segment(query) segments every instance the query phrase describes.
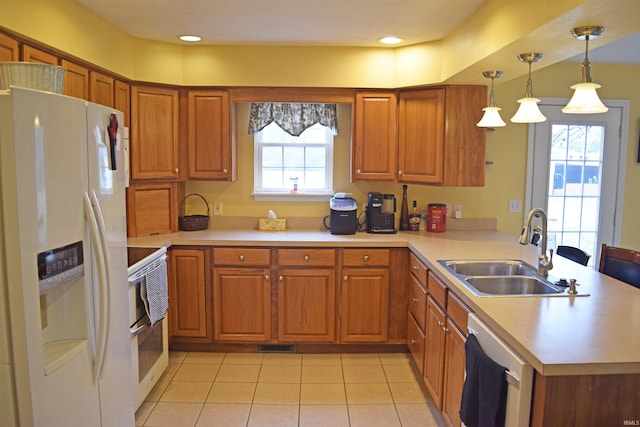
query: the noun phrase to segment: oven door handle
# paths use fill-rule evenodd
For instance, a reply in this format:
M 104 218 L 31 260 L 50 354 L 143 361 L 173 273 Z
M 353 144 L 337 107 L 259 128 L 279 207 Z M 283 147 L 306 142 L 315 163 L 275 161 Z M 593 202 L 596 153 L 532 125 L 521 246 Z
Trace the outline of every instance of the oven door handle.
M 149 316 L 145 315 L 133 325 L 130 329 L 131 338 L 133 338 L 140 334 L 142 331 L 149 327 L 150 327 L 149 322 Z

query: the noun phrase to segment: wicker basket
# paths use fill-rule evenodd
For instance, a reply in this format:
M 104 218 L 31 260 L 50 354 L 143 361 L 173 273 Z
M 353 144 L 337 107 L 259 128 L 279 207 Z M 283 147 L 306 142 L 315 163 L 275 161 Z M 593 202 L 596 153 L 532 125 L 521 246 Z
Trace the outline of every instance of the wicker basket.
M 189 194 L 182 199 L 180 208 L 180 212 L 184 214 L 184 206 L 186 199 L 192 196 L 200 197 L 204 203 L 207 208 L 207 212 L 206 215 L 185 215 L 179 216 L 178 220 L 179 224 L 179 229 L 183 231 L 194 231 L 203 230 L 208 228 L 209 218 L 209 206 L 207 201 L 202 195 L 194 193 L 195 194 Z
M 65 69 L 61 67 L 47 64 L 23 62 L 0 62 L 0 89 L 5 90 L 12 86 L 39 90 L 62 94 L 63 90 Z

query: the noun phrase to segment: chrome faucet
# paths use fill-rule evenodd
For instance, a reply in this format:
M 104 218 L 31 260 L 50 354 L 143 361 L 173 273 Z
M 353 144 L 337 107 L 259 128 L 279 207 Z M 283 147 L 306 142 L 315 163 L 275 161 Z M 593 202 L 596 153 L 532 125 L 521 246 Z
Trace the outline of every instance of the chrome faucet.
M 547 217 L 544 211 L 540 208 L 534 208 L 529 212 L 519 239 L 520 244 L 525 245 L 529 243 L 529 235 L 531 227 L 531 222 L 534 216 L 540 217 L 542 221 L 541 240 L 541 253 L 538 259 L 538 276 L 548 276 L 548 271 L 553 268 L 552 260 L 553 256 L 553 249 L 548 250 L 550 254 L 547 258 Z

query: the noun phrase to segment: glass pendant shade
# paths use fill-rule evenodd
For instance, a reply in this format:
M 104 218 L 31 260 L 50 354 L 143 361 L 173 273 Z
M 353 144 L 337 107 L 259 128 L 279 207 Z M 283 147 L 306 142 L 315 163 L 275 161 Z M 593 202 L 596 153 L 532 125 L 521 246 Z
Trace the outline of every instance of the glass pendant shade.
M 562 110 L 563 113 L 574 114 L 588 114 L 603 113 L 608 111 L 608 109 L 600 100 L 596 91 L 601 85 L 594 83 L 579 83 L 570 87 L 575 90 L 570 102 Z
M 537 123 L 546 121 L 546 117 L 542 114 L 537 104 L 541 100 L 537 98 L 526 97 L 528 98 L 522 98 L 517 101 L 520 105 L 515 115 L 511 119 L 512 122 L 517 123 Z
M 481 120 L 477 124 L 478 127 L 486 127 L 490 128 L 499 127 L 503 127 L 507 125 L 502 119 L 499 112 L 502 109 L 498 107 L 492 107 L 490 106 L 483 108 L 484 114 Z

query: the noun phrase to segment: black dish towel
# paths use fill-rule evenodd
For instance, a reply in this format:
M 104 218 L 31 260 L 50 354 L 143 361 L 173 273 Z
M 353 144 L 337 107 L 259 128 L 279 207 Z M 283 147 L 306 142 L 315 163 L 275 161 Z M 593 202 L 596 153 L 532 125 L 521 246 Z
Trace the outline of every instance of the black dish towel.
M 505 421 L 507 386 L 505 374 L 506 368 L 496 363 L 484 353 L 475 335 L 469 334 L 465 345 L 466 355 L 466 377 L 463 388 L 460 415 L 462 421 L 469 427 L 504 427 Z

